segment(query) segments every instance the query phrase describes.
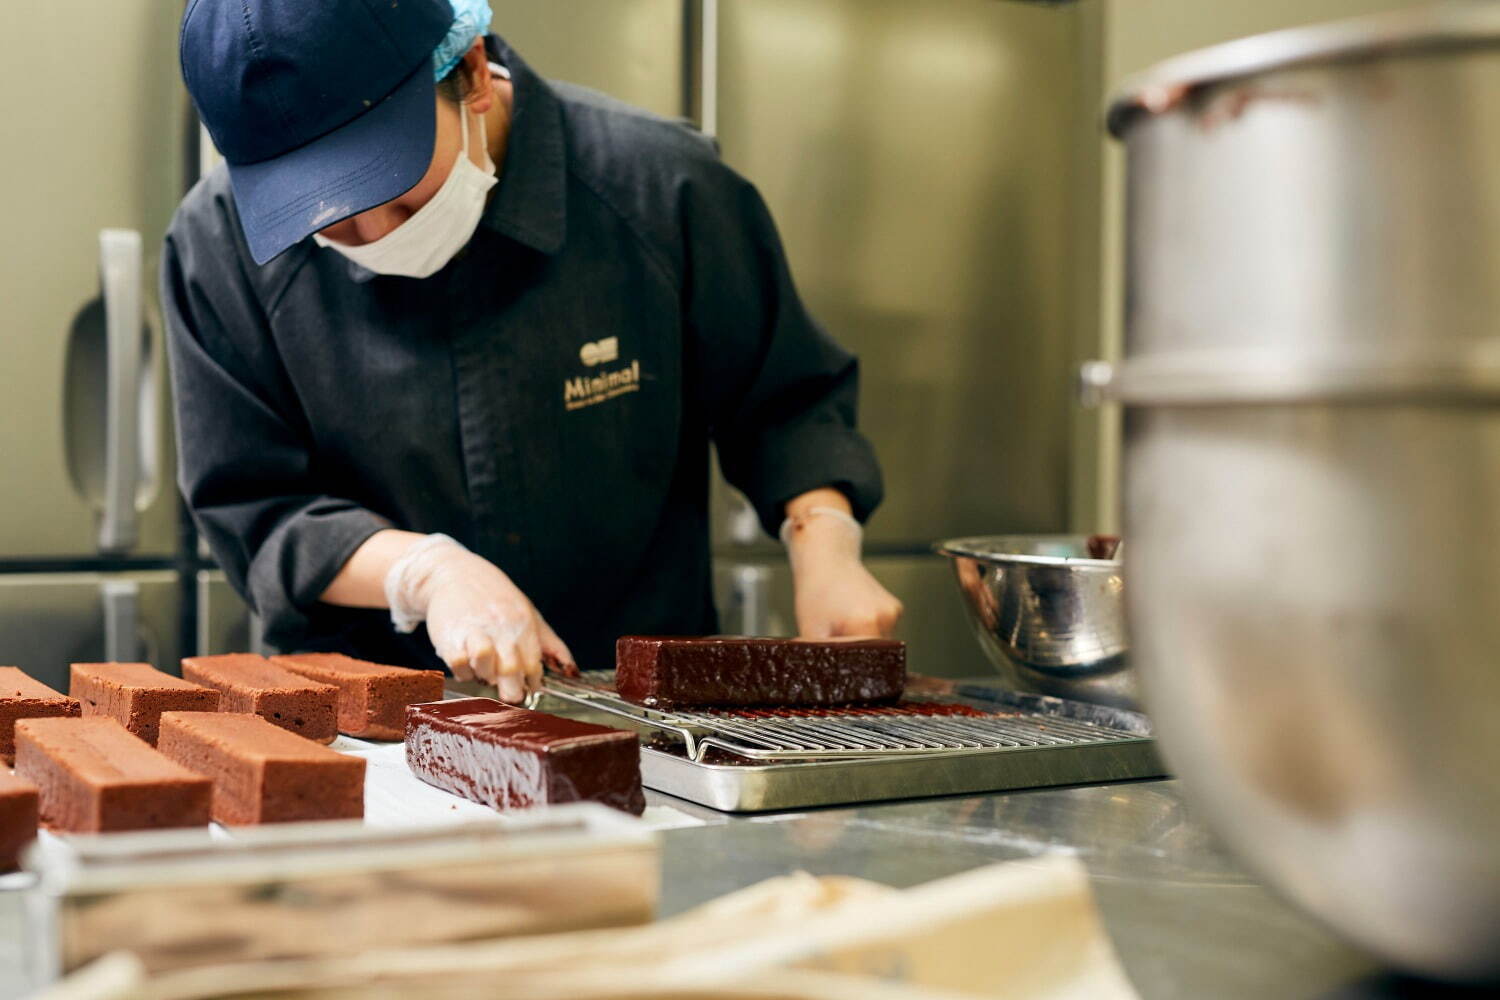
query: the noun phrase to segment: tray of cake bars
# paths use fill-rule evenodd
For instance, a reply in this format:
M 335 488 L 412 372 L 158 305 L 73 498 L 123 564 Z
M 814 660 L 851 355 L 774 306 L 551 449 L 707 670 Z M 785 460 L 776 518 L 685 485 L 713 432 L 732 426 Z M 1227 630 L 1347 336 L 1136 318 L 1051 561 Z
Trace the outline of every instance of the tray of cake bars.
M 535 707 L 629 727 L 642 736 L 641 779 L 647 788 L 726 812 L 759 812 L 865 802 L 1158 777 L 1164 774 L 1148 719 L 1134 712 L 978 685 L 960 685 L 906 673 L 905 645 L 894 641 L 813 642 L 761 639 L 661 639 L 630 637 L 620 640 L 616 671 L 592 671 L 573 678 L 550 677 Z

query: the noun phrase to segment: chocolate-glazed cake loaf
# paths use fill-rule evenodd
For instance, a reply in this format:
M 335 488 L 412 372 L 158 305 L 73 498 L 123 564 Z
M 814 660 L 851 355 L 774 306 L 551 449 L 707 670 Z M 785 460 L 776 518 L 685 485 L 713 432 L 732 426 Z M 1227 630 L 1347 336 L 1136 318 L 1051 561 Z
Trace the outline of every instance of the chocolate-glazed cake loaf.
M 32 678 L 16 667 L 4 666 L 0 668 L 0 761 L 9 766 L 14 764 L 14 725 L 18 719 L 44 717 L 77 717 L 82 713 L 78 700 L 60 694 Z
M 770 638 L 678 638 L 626 636 L 617 641 L 616 687 L 620 695 L 631 702 L 652 708 L 818 706 L 890 702 L 900 698 L 906 681 L 906 652 L 904 642 L 883 639 L 822 641 Z
M 469 698 L 415 705 L 407 709 L 406 756 L 412 773 L 432 785 L 500 810 L 577 801 L 596 801 L 639 816 L 644 809 L 637 736 L 632 733 L 513 707 L 491 699 Z

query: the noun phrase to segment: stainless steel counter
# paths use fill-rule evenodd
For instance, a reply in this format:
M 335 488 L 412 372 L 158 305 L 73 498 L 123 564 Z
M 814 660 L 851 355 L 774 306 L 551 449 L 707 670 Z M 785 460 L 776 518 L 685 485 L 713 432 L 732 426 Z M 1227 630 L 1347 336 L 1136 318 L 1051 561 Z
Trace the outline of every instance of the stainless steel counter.
M 1228 857 L 1191 814 L 1175 781 L 1161 781 L 1045 790 L 744 818 L 727 817 L 654 794 L 653 800 L 705 818 L 709 825 L 664 832 L 664 914 L 674 913 L 771 876 L 801 869 L 817 874 L 847 874 L 905 887 L 996 861 L 1061 850 L 1075 855 L 1088 867 L 1102 913 L 1127 971 L 1144 998 L 1287 998 L 1328 996 L 1375 973 L 1375 966 L 1277 899 Z M 13 895 L 0 894 L 0 997 L 20 996 L 25 990 L 17 981 L 20 912 Z M 1391 996 L 1382 985 L 1372 995 Z
M 665 832 L 663 910 L 673 913 L 767 877 L 801 869 L 817 874 L 851 874 L 902 888 L 992 862 L 1056 851 L 1073 853 L 1087 866 L 1104 920 L 1128 974 L 1144 998 L 1277 998 L 1322 997 L 1372 976 L 1375 965 L 1281 902 L 1229 857 L 1186 807 L 1176 781 L 1145 782 L 1031 791 L 727 820 L 714 827 Z

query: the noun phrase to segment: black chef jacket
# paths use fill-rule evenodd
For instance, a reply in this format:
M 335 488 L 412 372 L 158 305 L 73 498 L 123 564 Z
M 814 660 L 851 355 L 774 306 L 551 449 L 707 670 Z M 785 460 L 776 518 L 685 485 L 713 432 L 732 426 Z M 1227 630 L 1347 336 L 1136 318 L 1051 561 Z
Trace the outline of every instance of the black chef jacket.
M 502 40 L 489 37 L 490 55 L 512 71 L 515 102 L 507 155 L 478 229 L 465 250 L 431 279 L 376 276 L 308 239 L 262 267 L 251 260 L 222 165 L 186 196 L 165 239 L 161 281 L 177 413 L 180 485 L 192 515 L 237 591 L 263 619 L 267 641 L 282 649 L 331 649 L 379 661 L 440 667 L 424 631 L 398 636 L 384 611 L 338 608 L 318 600 L 347 559 L 373 532 L 388 527 L 449 534 L 505 570 L 588 668 L 608 668 L 621 633 L 712 633 L 707 494 L 710 441 L 727 478 L 750 497 L 767 529 L 777 526 L 788 498 L 827 484 L 843 490 L 862 519 L 880 502 L 880 474 L 871 448 L 855 428 L 858 363 L 814 324 L 796 294 L 773 222 L 754 187 L 720 162 L 711 143 L 691 129 L 574 86 L 541 80 Z

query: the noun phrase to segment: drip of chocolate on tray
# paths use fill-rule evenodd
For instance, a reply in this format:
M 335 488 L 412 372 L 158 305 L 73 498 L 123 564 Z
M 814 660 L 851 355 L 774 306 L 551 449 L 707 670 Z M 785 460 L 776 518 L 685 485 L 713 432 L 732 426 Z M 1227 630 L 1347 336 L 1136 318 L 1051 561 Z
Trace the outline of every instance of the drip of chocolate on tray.
M 1115 558 L 1121 542 L 1120 536 L 1110 535 L 1091 535 L 1086 542 L 1086 547 L 1089 558 L 1099 560 L 1111 560 Z

